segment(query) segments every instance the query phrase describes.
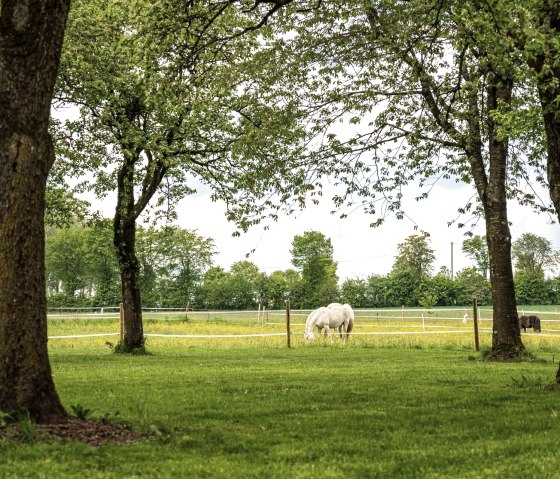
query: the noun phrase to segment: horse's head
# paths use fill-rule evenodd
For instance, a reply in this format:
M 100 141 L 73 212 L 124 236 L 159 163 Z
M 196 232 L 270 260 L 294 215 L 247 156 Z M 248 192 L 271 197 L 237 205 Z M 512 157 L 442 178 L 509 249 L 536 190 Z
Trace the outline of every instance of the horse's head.
M 313 331 L 304 331 L 304 338 L 309 341 L 313 340 L 314 339 L 314 335 Z

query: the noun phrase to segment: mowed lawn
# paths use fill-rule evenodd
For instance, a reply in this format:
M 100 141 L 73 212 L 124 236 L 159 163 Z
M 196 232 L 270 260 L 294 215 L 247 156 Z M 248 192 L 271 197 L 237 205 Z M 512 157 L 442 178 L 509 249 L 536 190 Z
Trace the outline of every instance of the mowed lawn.
M 554 351 L 538 354 L 539 361 L 516 364 L 483 363 L 472 352 L 433 348 L 353 347 L 317 343 L 293 347 L 185 347 L 180 341 L 152 344 L 149 356 L 131 357 L 115 354 L 105 346 L 80 347 L 83 343 L 78 341 L 71 347 L 51 341 L 51 358 L 56 385 L 65 406 L 96 410 L 90 416 L 120 422 L 147 433 L 149 439 L 124 446 L 104 445 L 98 448 L 72 442 L 41 442 L 17 443 L 7 440 L 0 441 L 0 478 L 408 478 L 557 478 L 560 474 L 560 391 L 551 391 L 544 386 L 553 382 L 557 367 L 553 362 Z

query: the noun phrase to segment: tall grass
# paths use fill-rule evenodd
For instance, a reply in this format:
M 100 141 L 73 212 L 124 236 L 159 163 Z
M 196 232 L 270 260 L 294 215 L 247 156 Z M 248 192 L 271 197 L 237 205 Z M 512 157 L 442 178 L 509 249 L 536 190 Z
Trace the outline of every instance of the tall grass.
M 175 344 L 185 347 L 233 348 L 240 347 L 282 347 L 287 343 L 284 311 L 272 311 L 260 316 L 255 312 L 204 312 L 166 311 L 161 312 L 147 312 L 144 316 L 144 331 L 147 336 L 147 347 Z M 396 308 L 392 310 L 356 310 L 356 322 L 351 340 L 345 345 L 334 336 L 332 343 L 335 347 L 384 347 L 401 348 L 474 350 L 474 338 L 472 312 L 465 308 L 423 310 L 419 309 L 405 310 Z M 49 321 L 49 334 L 60 347 L 79 348 L 99 347 L 107 343 L 114 345 L 119 339 L 117 334 L 119 330 L 118 317 L 97 315 L 75 316 L 59 316 Z M 542 320 L 543 334 L 523 333 L 523 341 L 531 351 L 557 352 L 558 348 L 560 325 L 555 312 L 543 310 L 539 312 Z M 291 318 L 291 342 L 294 347 L 311 347 L 303 338 L 303 330 L 308 311 L 293 311 Z M 491 346 L 492 310 L 479 310 L 481 318 L 479 325 L 481 347 L 486 348 Z M 66 339 L 58 337 L 89 334 L 108 334 L 101 337 Z M 321 345 L 331 344 L 330 340 L 317 340 L 314 344 Z M 467 323 L 462 321 L 467 313 Z

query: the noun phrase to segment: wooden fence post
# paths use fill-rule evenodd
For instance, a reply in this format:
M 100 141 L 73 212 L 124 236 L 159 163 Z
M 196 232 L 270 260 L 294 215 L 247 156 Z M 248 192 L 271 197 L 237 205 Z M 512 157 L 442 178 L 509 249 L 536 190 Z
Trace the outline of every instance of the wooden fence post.
M 476 297 L 473 297 L 472 301 L 473 309 L 473 321 L 474 327 L 475 345 L 475 349 L 477 352 L 480 351 L 479 341 L 478 322 L 478 314 L 477 301 Z
M 287 347 L 291 349 L 291 336 L 290 315 L 290 300 L 288 299 L 289 300 L 285 300 L 286 308 L 286 319 L 287 339 Z

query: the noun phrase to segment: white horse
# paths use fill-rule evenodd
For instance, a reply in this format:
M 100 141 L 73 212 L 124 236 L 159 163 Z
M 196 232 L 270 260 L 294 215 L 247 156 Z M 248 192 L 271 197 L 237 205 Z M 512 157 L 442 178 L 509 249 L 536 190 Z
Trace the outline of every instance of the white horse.
M 350 305 L 348 304 L 334 303 L 330 303 L 327 307 L 331 309 L 342 309 L 344 313 L 348 318 L 346 333 L 346 337 L 348 338 L 354 326 L 354 319 L 355 321 L 354 313 Z M 340 334 L 342 332 L 342 326 L 338 328 Z
M 315 337 L 313 331 L 316 326 L 321 336 L 323 329 L 325 330 L 325 337 L 331 337 L 330 328 L 338 328 L 339 333 L 341 338 L 346 339 L 353 328 L 354 320 L 354 314 L 352 309 L 349 304 L 332 303 L 325 307 L 321 307 L 311 312 L 307 319 L 304 332 L 304 336 L 307 340 L 311 340 Z

